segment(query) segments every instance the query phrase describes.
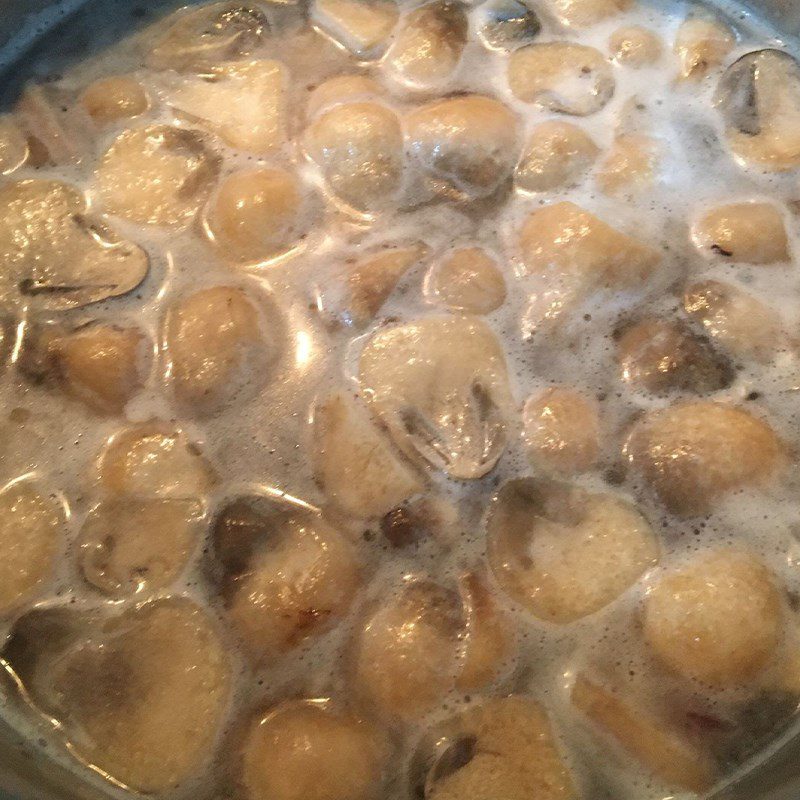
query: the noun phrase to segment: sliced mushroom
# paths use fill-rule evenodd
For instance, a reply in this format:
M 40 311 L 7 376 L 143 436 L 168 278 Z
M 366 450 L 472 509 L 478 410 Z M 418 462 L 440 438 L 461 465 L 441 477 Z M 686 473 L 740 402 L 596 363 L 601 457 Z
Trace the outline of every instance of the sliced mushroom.
M 138 116 L 146 112 L 150 104 L 148 96 L 142 84 L 131 76 L 119 75 L 96 79 L 84 91 L 81 97 L 81 101 L 87 113 L 98 125 L 107 125 Z
M 779 349 L 787 345 L 787 337 L 784 323 L 777 312 L 753 296 L 731 284 L 711 280 L 691 285 L 684 294 L 684 308 L 689 316 L 704 326 L 704 330 L 735 357 L 752 358 L 766 364 L 773 359 Z
M 468 19 L 460 3 L 449 0 L 438 0 L 420 7 L 407 14 L 395 35 L 394 41 L 387 54 L 385 63 L 393 75 L 401 81 L 415 88 L 427 89 L 442 83 L 452 76 L 459 65 L 468 34 Z
M 541 706 L 530 697 L 513 696 L 490 699 L 433 729 L 424 737 L 412 764 L 412 780 L 417 795 L 428 800 L 456 800 L 461 797 L 476 800 L 523 800 L 530 797 L 539 800 L 575 800 L 578 796 L 573 778 L 557 746 L 549 718 Z
M 592 214 L 570 202 L 559 202 L 533 212 L 526 221 L 521 232 L 520 242 L 525 268 L 529 274 L 559 276 L 586 290 L 605 287 L 631 287 L 637 285 L 650 276 L 661 260 L 657 250 L 615 229 Z
M 527 46 L 512 52 L 508 64 L 508 81 L 511 91 L 516 98 L 524 102 L 537 104 L 549 110 L 580 116 L 585 116 L 595 113 L 605 106 L 614 94 L 615 82 L 610 64 L 599 51 L 592 47 L 566 42 L 549 42 Z
M 140 224 L 163 225 L 176 225 L 188 223 L 208 197 L 219 171 L 219 159 L 207 146 L 202 136 L 195 131 L 162 125 L 127 130 L 115 140 L 102 158 L 95 176 L 98 194 L 107 212 Z
M 269 329 L 256 306 L 243 290 L 229 286 L 203 289 L 179 300 L 168 309 L 164 329 L 166 351 L 171 361 L 171 378 L 178 403 L 195 413 L 210 414 L 255 396 L 268 379 L 270 370 L 278 356 L 280 333 L 276 329 L 276 320 L 270 320 Z
M 361 518 L 380 518 L 423 489 L 422 481 L 412 469 L 396 455 L 390 444 L 369 419 L 347 395 L 340 392 L 327 397 L 314 407 L 315 473 L 320 486 L 333 504 L 349 515 Z
M 386 738 L 375 726 L 351 714 L 334 710 L 329 701 L 309 700 L 285 701 L 253 720 L 242 748 L 242 773 L 240 782 L 248 800 L 372 800 L 379 795 L 388 754 Z
M 202 72 L 211 70 L 219 61 L 234 60 L 252 54 L 265 43 L 270 31 L 269 21 L 264 13 L 257 5 L 228 0 L 194 8 L 183 8 L 175 14 L 175 18 L 150 52 L 147 61 L 148 65 L 156 70 L 172 69 L 185 72 Z
M 698 17 L 690 17 L 682 23 L 676 35 L 674 50 L 680 64 L 679 77 L 684 80 L 699 80 L 705 77 L 710 70 L 722 64 L 727 55 L 732 51 L 736 43 L 736 35 L 730 27 L 719 19 Z
M 598 23 L 632 8 L 635 0 L 549 0 L 562 25 L 574 28 L 584 28 Z
M 32 83 L 25 87 L 14 109 L 15 117 L 26 134 L 31 166 L 58 165 L 74 165 L 82 161 L 93 149 L 97 132 L 81 105 L 75 103 L 74 91 L 60 87 L 58 83 L 49 82 L 42 84 Z
M 383 714 L 407 720 L 419 718 L 438 704 L 454 689 L 480 688 L 499 674 L 513 654 L 513 641 L 508 622 L 486 594 L 486 589 L 477 577 L 466 576 L 461 585 L 461 596 L 454 590 L 427 580 L 407 577 L 399 592 L 382 602 L 372 613 L 358 633 L 355 645 L 353 682 L 355 691 Z
M 423 242 L 416 242 L 410 245 L 389 247 L 367 255 L 353 264 L 346 277 L 346 286 L 342 312 L 345 321 L 358 327 L 365 327 L 373 320 L 402 277 L 428 254 L 429 248 Z
M 9 175 L 25 164 L 29 156 L 29 147 L 27 138 L 13 115 L 4 113 L 0 118 L 0 175 Z
M 215 553 L 223 568 L 222 589 L 228 616 L 248 655 L 256 663 L 271 662 L 335 626 L 346 613 L 360 589 L 361 571 L 354 549 L 342 534 L 321 518 L 305 510 L 280 507 L 264 498 L 236 499 L 221 510 L 214 525 L 213 536 Z
M 541 31 L 541 23 L 536 13 L 527 3 L 520 0 L 489 0 L 481 5 L 477 13 L 477 32 L 479 37 L 487 47 L 495 50 L 509 51 L 532 42 Z
M 778 50 L 766 49 L 746 54 L 728 68 L 720 82 L 714 100 L 724 118 L 728 143 L 737 159 L 745 165 L 753 164 L 765 170 L 774 171 L 792 170 L 800 164 L 800 64 L 789 54 Z
M 506 420 L 512 403 L 504 355 L 496 337 L 482 321 L 468 317 L 433 317 L 378 331 L 367 343 L 360 359 L 360 378 L 362 389 L 398 446 L 408 455 L 443 470 L 452 478 L 478 479 L 492 469 L 502 454 L 506 441 Z
M 149 366 L 149 343 L 140 329 L 136 327 L 121 327 L 105 323 L 95 322 L 81 327 L 63 336 L 56 337 L 50 344 L 49 349 L 58 378 L 65 391 L 97 412 L 105 414 L 121 414 L 128 402 L 142 386 Z
M 489 563 L 498 582 L 508 595 L 540 619 L 565 624 L 596 612 L 613 602 L 634 584 L 659 559 L 659 547 L 649 523 L 633 506 L 611 494 L 593 494 L 573 486 L 544 480 L 520 479 L 509 482 L 501 489 L 491 509 L 487 525 Z
M 477 314 L 487 314 L 501 307 L 506 298 L 506 287 L 505 280 L 494 259 L 483 248 L 473 247 L 456 249 L 430 270 L 425 281 L 425 291 L 429 298 L 451 310 Z
M 419 168 L 444 190 L 454 191 L 461 200 L 489 196 L 509 177 L 517 158 L 519 127 L 515 114 L 502 102 L 486 96 L 470 94 L 435 101 L 412 112 L 406 117 L 406 132 L 411 152 Z
M 10 300 L 20 300 L 45 309 L 66 309 L 100 301 L 129 292 L 141 283 L 147 274 L 150 263 L 146 253 L 139 247 L 118 237 L 113 230 L 98 220 L 86 216 L 87 202 L 78 190 L 66 184 L 47 180 L 25 180 L 0 187 L 0 262 L 3 266 L 1 282 Z
M 655 64 L 660 59 L 663 49 L 663 43 L 656 33 L 646 28 L 638 26 L 626 26 L 618 29 L 611 34 L 609 45 L 613 57 L 618 63 L 638 69 Z
M 623 134 L 618 136 L 600 166 L 596 177 L 597 183 L 602 192 L 611 196 L 623 196 L 639 192 L 653 184 L 660 158 L 658 141 L 649 136 L 638 134 Z
M 522 190 L 532 192 L 546 191 L 573 184 L 592 166 L 600 151 L 596 144 L 584 130 L 573 124 L 559 121 L 549 121 L 540 124 L 533 129 L 515 171 L 515 183 Z
M 524 438 L 533 466 L 568 475 L 587 471 L 595 465 L 600 455 L 600 422 L 596 404 L 576 390 L 560 387 L 554 387 L 529 398 L 523 410 Z
M 617 342 L 618 360 L 622 379 L 636 388 L 655 393 L 664 393 L 677 390 L 689 391 L 702 394 L 718 391 L 731 385 L 736 377 L 734 366 L 726 357 L 718 353 L 706 338 L 698 336 L 680 321 L 672 322 L 649 317 L 633 325 L 624 331 Z
M 783 636 L 783 611 L 780 595 L 773 574 L 756 556 L 744 551 L 721 549 L 694 556 L 690 561 L 667 572 L 649 590 L 645 599 L 643 622 L 645 640 L 662 662 L 679 675 L 718 688 L 746 685 L 752 681 L 774 657 Z
M 315 87 L 309 97 L 307 104 L 307 118 L 310 120 L 329 107 L 343 102 L 369 100 L 380 97 L 383 93 L 382 87 L 373 79 L 360 74 L 346 74 L 330 78 Z
M 716 254 L 732 261 L 763 265 L 789 261 L 790 257 L 788 237 L 783 216 L 775 204 L 768 202 L 751 202 L 719 206 L 705 213 L 693 227 L 692 236 L 695 245 L 704 252 Z
M 311 16 L 312 22 L 328 35 L 342 47 L 360 59 L 371 60 L 379 58 L 384 53 L 390 42 L 390 36 L 399 18 L 399 10 L 395 0 L 315 0 Z
M 63 546 L 64 524 L 64 511 L 62 505 L 56 497 L 44 493 L 34 480 L 16 480 L 0 491 L 0 549 L 4 553 L 0 563 L 0 617 L 15 611 L 23 604 L 33 599 L 46 583 L 54 577 L 57 556 Z
M 191 777 L 209 757 L 229 696 L 231 671 L 222 642 L 205 613 L 190 600 L 158 599 L 106 619 L 62 611 L 60 616 L 36 610 L 19 621 L 2 656 L 21 680 L 32 703 L 58 723 L 73 755 L 123 785 L 146 794 L 172 790 Z
M 504 672 L 508 672 L 516 653 L 516 643 L 509 618 L 501 609 L 485 579 L 475 572 L 463 574 L 459 581 L 465 628 L 462 661 L 459 674 L 456 679 L 456 688 L 461 691 L 479 690 L 492 683 Z
M 403 140 L 399 121 L 395 113 L 388 108 L 373 102 L 355 102 L 336 106 L 323 113 L 312 122 L 305 134 L 305 151 L 319 167 L 330 191 L 347 205 L 359 213 L 374 214 L 385 209 L 398 199 L 401 190 L 404 167 Z
M 206 212 L 205 221 L 206 229 L 212 241 L 222 255 L 229 260 L 248 265 L 262 264 L 287 254 L 297 247 L 305 232 L 303 187 L 295 175 L 283 169 L 262 168 L 235 172 L 222 181 Z
M 679 403 L 647 414 L 636 423 L 625 445 L 624 452 L 634 467 L 670 510 L 681 515 L 701 514 L 710 510 L 727 494 L 734 490 L 767 484 L 785 463 L 784 446 L 770 425 L 747 412 L 729 405 L 707 401 L 692 401 Z
M 118 415 L 122 413 L 127 403 L 142 386 L 149 366 L 149 344 L 140 328 L 132 326 L 121 326 L 95 321 L 73 328 L 57 325 L 28 325 L 18 361 L 18 369 L 35 383 L 44 383 L 60 389 L 99 414 Z
M 186 565 L 201 535 L 204 512 L 201 503 L 193 500 L 136 499 L 124 498 L 103 501 L 91 511 L 82 528 L 80 538 L 80 566 L 86 580 L 103 593 L 113 597 L 119 597 L 166 588 L 174 580 Z
M 195 444 L 189 441 L 185 434 L 162 422 L 153 421 L 136 425 L 120 432 L 110 439 L 101 452 L 98 463 L 100 485 L 103 489 L 112 494 L 149 498 L 187 499 L 204 496 L 216 482 L 216 475 Z
M 273 60 L 256 60 L 247 62 L 221 64 L 210 73 L 193 79 L 181 78 L 172 90 L 167 92 L 168 102 L 181 114 L 216 134 L 231 147 L 263 155 L 282 146 L 287 139 L 288 112 L 287 98 L 289 78 L 287 70 L 281 62 Z
M 624 750 L 635 758 L 660 779 L 671 787 L 702 793 L 708 790 L 716 781 L 716 767 L 708 755 L 693 745 L 666 721 L 657 717 L 646 710 L 630 703 L 581 674 L 577 678 L 571 693 L 571 700 L 574 707 L 585 715 L 607 735 L 611 736 Z

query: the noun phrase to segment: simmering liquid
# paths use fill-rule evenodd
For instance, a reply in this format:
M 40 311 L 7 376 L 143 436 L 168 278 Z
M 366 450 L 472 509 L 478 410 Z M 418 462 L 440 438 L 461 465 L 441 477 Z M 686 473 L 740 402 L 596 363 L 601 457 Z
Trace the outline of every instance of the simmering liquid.
M 276 800 L 665 798 L 703 796 L 787 732 L 800 700 L 797 447 L 800 65 L 751 21 L 677 3 L 658 8 L 631 0 L 571 0 L 399 3 L 383 0 L 317 0 L 304 5 L 222 2 L 180 10 L 51 79 L 28 85 L 0 123 L 0 296 L 2 300 L 0 603 L 2 713 L 23 735 L 112 794 Z

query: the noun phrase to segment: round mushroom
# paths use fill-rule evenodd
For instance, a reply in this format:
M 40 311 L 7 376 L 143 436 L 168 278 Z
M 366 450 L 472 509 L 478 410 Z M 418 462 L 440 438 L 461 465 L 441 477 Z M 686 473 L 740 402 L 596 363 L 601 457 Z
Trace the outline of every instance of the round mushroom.
M 785 449 L 780 439 L 770 425 L 748 412 L 730 405 L 708 401 L 688 401 L 647 413 L 635 424 L 624 447 L 624 452 L 634 468 L 668 508 L 675 513 L 688 516 L 709 512 L 726 494 L 734 490 L 764 485 L 774 478 L 785 462 Z
M 573 622 L 608 606 L 639 580 L 642 575 L 659 560 L 659 546 L 649 523 L 632 505 L 611 494 L 593 494 L 567 484 L 535 479 L 518 479 L 507 483 L 500 491 L 491 507 L 487 523 L 488 559 L 497 582 L 509 596 L 538 618 L 560 624 Z
M 591 115 L 605 106 L 614 94 L 615 82 L 610 65 L 601 52 L 592 47 L 568 42 L 550 42 L 530 45 L 513 51 L 508 62 L 508 81 L 511 91 L 516 98 L 526 103 L 536 103 L 546 109 L 579 116 Z
M 240 782 L 248 800 L 370 800 L 379 796 L 388 750 L 385 738 L 376 727 L 348 713 L 335 710 L 327 700 L 300 700 L 285 702 L 256 717 L 251 724 L 242 747 L 242 768 Z
M 645 640 L 662 662 L 679 675 L 719 688 L 742 686 L 752 681 L 774 656 L 783 637 L 783 610 L 779 592 L 773 575 L 758 558 L 745 551 L 722 549 L 701 554 L 667 572 L 649 589 L 645 600 L 643 622 Z

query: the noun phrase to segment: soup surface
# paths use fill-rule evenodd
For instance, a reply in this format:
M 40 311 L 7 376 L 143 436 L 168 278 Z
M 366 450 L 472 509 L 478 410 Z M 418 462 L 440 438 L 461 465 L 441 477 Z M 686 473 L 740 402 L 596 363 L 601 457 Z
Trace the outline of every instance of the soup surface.
M 746 17 L 724 18 L 704 7 L 615 0 L 566 0 L 400 3 L 389 0 L 314 0 L 306 4 L 219 2 L 144 21 L 132 36 L 26 88 L 0 123 L 0 480 L 0 620 L 2 713 L 25 737 L 114 795 L 136 792 L 162 797 L 303 800 L 656 800 L 703 795 L 765 751 L 788 730 L 800 701 L 798 411 L 800 64 Z

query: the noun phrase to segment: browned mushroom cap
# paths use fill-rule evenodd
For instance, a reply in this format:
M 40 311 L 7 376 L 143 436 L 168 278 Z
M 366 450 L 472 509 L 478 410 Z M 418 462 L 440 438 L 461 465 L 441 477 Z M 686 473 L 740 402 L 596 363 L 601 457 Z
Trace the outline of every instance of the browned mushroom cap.
M 701 394 L 714 392 L 730 386 L 735 378 L 735 370 L 732 363 L 723 355 L 719 354 L 705 337 L 697 336 L 684 324 L 679 321 L 672 322 L 654 318 L 647 318 L 632 325 L 622 331 L 617 343 L 619 368 L 622 379 L 636 388 L 655 393 L 663 393 L 676 390 L 685 390 Z
M 221 571 L 219 582 L 231 624 L 254 662 L 274 661 L 311 638 L 335 626 L 348 610 L 360 587 L 361 569 L 354 548 L 341 533 L 319 516 L 303 508 L 277 504 L 264 497 L 243 497 L 230 502 L 219 512 L 213 527 L 214 554 Z
M 649 523 L 634 507 L 611 494 L 592 494 L 571 485 L 536 479 L 520 479 L 509 482 L 499 492 L 491 508 L 487 524 L 489 563 L 498 582 L 509 595 L 539 618 L 564 624 L 594 613 L 614 601 L 658 561 L 659 547 Z
M 574 800 L 578 796 L 574 781 L 557 746 L 548 716 L 538 703 L 527 697 L 512 696 L 491 699 L 432 729 L 423 739 L 412 762 L 410 778 L 415 795 L 430 800 L 456 800 L 461 797 L 476 800 L 522 800 L 533 798 L 540 800 Z
M 412 111 L 406 118 L 406 134 L 411 152 L 420 170 L 431 178 L 435 185 L 443 191 L 455 193 L 460 199 L 471 199 L 491 195 L 510 175 L 518 156 L 518 119 L 507 106 L 495 99 L 480 95 L 471 94 L 438 100 Z
M 305 152 L 318 166 L 330 192 L 348 208 L 360 214 L 373 215 L 391 206 L 400 197 L 404 167 L 403 138 L 399 120 L 393 110 L 374 102 L 352 102 L 335 106 L 316 117 L 305 132 L 304 141 Z
M 297 247 L 306 228 L 303 223 L 304 201 L 302 184 L 294 174 L 283 169 L 261 168 L 236 172 L 224 179 L 208 205 L 205 216 L 206 232 L 220 254 L 229 261 L 240 264 L 263 264 L 289 253 Z
M 776 653 L 783 634 L 783 609 L 775 578 L 764 564 L 752 553 L 730 549 L 721 549 L 696 556 L 686 563 L 666 572 L 647 593 L 644 609 L 644 639 L 664 664 L 683 677 L 721 688 L 746 684 L 762 671 Z
M 495 260 L 484 249 L 477 247 L 462 247 L 451 252 L 428 272 L 425 281 L 425 292 L 429 299 L 453 311 L 460 311 L 473 314 L 487 314 L 501 307 L 506 298 L 506 285 L 505 280 Z
M 453 477 L 468 479 L 481 477 L 494 467 L 505 447 L 505 426 L 512 403 L 505 360 L 499 341 L 482 321 L 470 317 L 432 317 L 391 328 L 381 329 L 368 340 L 360 360 L 360 380 L 363 391 L 400 449 L 411 457 L 442 469 Z
M 229 696 L 230 668 L 220 637 L 202 610 L 186 599 L 166 599 L 150 602 L 107 619 L 63 610 L 36 610 L 19 620 L 2 655 L 23 684 L 30 700 L 42 711 L 59 722 L 73 754 L 123 785 L 145 793 L 168 791 L 180 785 L 194 773 L 209 756 Z
M 649 413 L 636 423 L 625 445 L 624 451 L 634 467 L 667 507 L 675 513 L 687 515 L 705 513 L 732 490 L 763 485 L 771 480 L 785 463 L 784 446 L 770 425 L 747 412 L 729 405 L 707 401 L 680 402 L 667 408 Z
M 630 703 L 621 697 L 581 674 L 577 678 L 572 690 L 571 699 L 573 706 L 588 717 L 605 734 L 613 738 L 624 750 L 671 787 L 703 793 L 716 782 L 716 767 L 708 755 L 688 741 L 666 721 L 655 716 L 645 709 Z
M 785 326 L 777 311 L 734 285 L 712 280 L 691 285 L 684 294 L 684 308 L 691 318 L 702 324 L 705 331 L 734 356 L 755 359 L 761 362 L 770 362 L 779 350 L 788 343 Z
M 715 254 L 730 260 L 762 265 L 788 261 L 790 257 L 788 237 L 783 216 L 775 203 L 753 202 L 720 206 L 712 209 L 703 215 L 693 227 L 692 236 L 695 245 L 709 254 Z
M 129 292 L 141 283 L 148 272 L 149 260 L 143 249 L 120 238 L 104 223 L 87 215 L 87 201 L 78 190 L 66 184 L 47 180 L 25 180 L 0 187 L 0 260 L 4 292 L 11 302 L 22 299 L 41 308 L 64 309 L 89 304 Z
M 743 56 L 727 69 L 718 86 L 715 102 L 725 122 L 727 140 L 735 156 L 742 164 L 755 166 L 772 171 L 793 170 L 800 162 L 800 64 L 788 53 L 773 49 L 763 49 Z
M 565 474 L 573 474 L 583 472 L 594 466 L 600 456 L 600 422 L 596 403 L 578 391 L 564 387 L 554 387 L 529 398 L 523 410 L 524 437 L 530 459 L 535 466 Z
M 458 66 L 467 40 L 468 20 L 461 4 L 450 0 L 439 0 L 413 10 L 404 17 L 386 57 L 385 64 L 396 78 L 412 87 L 424 89 L 435 86 L 448 79 Z
M 390 36 L 399 18 L 399 9 L 395 0 L 314 0 L 311 16 L 312 22 L 327 34 L 342 47 L 360 59 L 369 60 L 379 58 L 385 51 L 390 41 Z
M 203 289 L 179 300 L 168 309 L 164 327 L 165 347 L 172 366 L 171 377 L 178 402 L 194 414 L 213 414 L 235 402 L 253 398 L 268 379 L 270 369 L 279 355 L 282 323 L 274 317 L 268 320 L 243 290 L 229 286 Z
M 81 102 L 89 115 L 100 126 L 139 116 L 149 109 L 150 102 L 147 94 L 141 83 L 131 76 L 123 75 L 115 75 L 95 80 L 86 88 L 81 96 Z
M 258 5 L 227 0 L 206 5 L 196 9 L 182 9 L 174 14 L 174 21 L 165 23 L 167 28 L 150 53 L 147 60 L 148 65 L 156 69 L 172 69 L 188 72 L 201 72 L 208 71 L 221 61 L 232 60 L 246 56 L 256 51 L 266 40 L 270 28 L 268 19 Z
M 153 421 L 132 426 L 118 433 L 107 442 L 98 458 L 99 481 L 103 490 L 111 494 L 148 498 L 154 497 L 180 499 L 204 496 L 216 483 L 216 475 L 197 447 L 186 435 L 167 423 Z
M 269 58 L 238 63 L 227 63 L 216 66 L 211 77 L 203 76 L 192 78 L 182 75 L 166 93 L 167 102 L 183 116 L 216 134 L 232 147 L 258 154 L 266 154 L 282 146 L 287 139 L 289 74 L 281 62 Z
M 345 322 L 360 327 L 365 327 L 373 320 L 404 275 L 428 255 L 430 248 L 422 242 L 415 242 L 410 244 L 384 247 L 377 251 L 369 253 L 352 264 L 345 277 L 346 285 L 340 315 Z
M 428 580 L 410 577 L 390 599 L 383 598 L 358 632 L 354 647 L 353 690 L 383 715 L 409 720 L 419 718 L 441 702 L 456 688 L 462 691 L 482 688 L 493 681 L 514 662 L 515 640 L 510 621 L 493 600 L 483 578 L 472 572 L 462 576 L 458 591 Z
M 394 598 L 383 598 L 379 607 L 368 619 L 359 633 L 354 651 L 355 666 L 353 679 L 355 691 L 379 710 L 388 715 L 412 718 L 422 715 L 442 700 L 452 688 L 457 670 L 458 644 L 462 623 L 460 603 L 456 592 L 428 581 L 409 582 Z
M 615 82 L 610 65 L 605 57 L 595 48 L 568 42 L 549 42 L 526 46 L 513 52 L 508 61 L 508 81 L 511 91 L 516 98 L 526 103 L 536 103 L 549 110 L 580 116 L 590 115 L 598 111 L 608 103 L 615 91 Z
M 350 714 L 335 710 L 327 700 L 285 701 L 253 720 L 242 749 L 242 771 L 240 782 L 249 800 L 371 800 L 379 795 L 388 754 L 386 736 L 373 725 Z
M 57 555 L 63 544 L 64 509 L 59 501 L 47 493 L 32 480 L 14 481 L 0 492 L 0 548 L 4 555 L 0 562 L 0 617 L 18 609 L 24 603 L 31 600 L 54 575 Z
M 640 68 L 653 64 L 660 59 L 663 49 L 663 45 L 657 34 L 645 28 L 637 26 L 626 26 L 618 29 L 612 33 L 609 42 L 609 47 L 615 60 L 621 64 L 635 68 Z
M 524 191 L 536 192 L 545 191 L 574 183 L 592 166 L 600 151 L 589 135 L 581 128 L 571 123 L 559 121 L 549 121 L 540 124 L 533 129 L 515 171 L 515 184 Z
M 342 391 L 320 400 L 314 407 L 314 462 L 317 479 L 325 494 L 336 507 L 355 518 L 380 518 L 423 489 L 423 484 L 417 473 L 396 454 L 382 432 L 373 425 L 365 411 Z
M 675 38 L 674 51 L 680 62 L 679 77 L 684 80 L 700 80 L 712 69 L 720 65 L 735 46 L 736 36 L 733 30 L 721 20 L 713 17 L 696 16 L 687 18 L 681 25 Z
M 99 199 L 108 213 L 142 224 L 173 226 L 189 223 L 210 194 L 219 171 L 220 159 L 208 148 L 204 139 L 198 132 L 164 125 L 155 125 L 150 127 L 127 130 L 116 139 L 101 159 L 95 175 L 95 182 Z

